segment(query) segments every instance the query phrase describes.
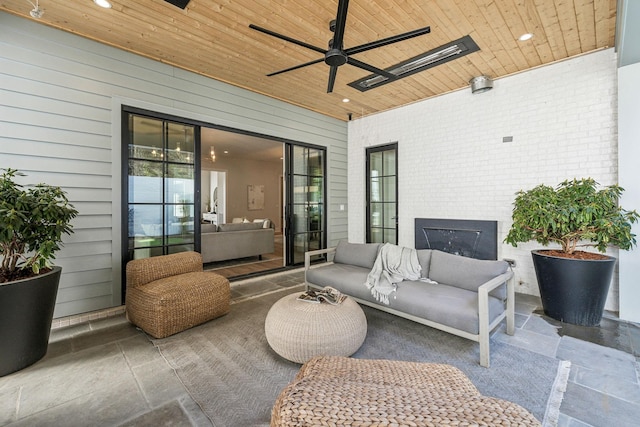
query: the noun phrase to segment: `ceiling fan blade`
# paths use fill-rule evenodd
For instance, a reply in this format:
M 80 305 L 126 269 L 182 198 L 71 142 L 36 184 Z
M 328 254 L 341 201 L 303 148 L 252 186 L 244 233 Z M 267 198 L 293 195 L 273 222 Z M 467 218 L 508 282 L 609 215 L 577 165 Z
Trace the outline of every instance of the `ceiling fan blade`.
M 284 40 L 317 52 L 324 54 L 328 51 L 323 49 L 289 37 L 272 31 L 255 25 L 250 23 L 249 27 L 255 30 L 277 38 Z
M 397 76 L 385 70 L 380 69 L 353 58 L 349 57 L 347 63 L 349 64 L 368 71 L 375 74 L 381 75 L 389 79 L 393 80 L 397 78 Z
M 331 66 L 330 69 L 327 93 L 332 93 L 335 82 L 338 67 L 336 66 Z
M 290 71 L 291 71 L 311 65 L 325 61 L 324 60 L 324 58 L 322 58 L 302 64 L 292 67 L 278 71 L 268 74 L 266 75 L 269 77 L 284 73 Z
M 344 50 L 347 55 L 356 54 L 362 52 L 373 49 L 405 40 L 425 34 L 430 33 L 430 27 L 425 27 L 420 29 L 415 30 L 405 33 L 399 35 L 393 36 L 376 41 L 353 47 Z
M 342 49 L 343 41 L 344 34 L 346 26 L 347 13 L 349 2 L 349 0 L 340 0 L 338 6 L 333 41 L 333 47 L 338 49 Z

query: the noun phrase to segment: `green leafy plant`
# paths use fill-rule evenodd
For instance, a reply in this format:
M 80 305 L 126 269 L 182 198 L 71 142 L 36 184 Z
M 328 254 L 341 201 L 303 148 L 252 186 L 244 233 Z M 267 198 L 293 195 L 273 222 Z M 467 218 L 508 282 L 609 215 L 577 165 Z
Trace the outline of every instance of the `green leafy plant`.
M 624 189 L 615 184 L 598 190 L 598 183 L 591 178 L 565 180 L 555 188 L 549 186 L 541 185 L 527 191 L 519 191 L 516 195 L 512 217 L 513 224 L 504 241 L 515 246 L 520 242 L 535 241 L 545 246 L 553 242 L 558 243 L 566 254 L 573 254 L 578 247 L 592 246 L 604 254 L 608 246 L 616 246 L 624 250 L 630 249 L 636 244 L 635 235 L 631 232 L 632 224 L 640 218 L 636 211 L 627 211 L 618 205 L 618 200 Z
M 8 168 L 0 175 L 0 252 L 2 263 L 0 267 L 0 282 L 7 282 L 37 275 L 51 268 L 51 260 L 55 259 L 55 252 L 60 249 L 63 234 L 72 234 L 72 227 L 70 222 L 78 213 L 69 202 L 64 192 L 58 187 L 42 184 L 26 187 L 15 182 L 15 176 L 26 176 L 14 169 Z

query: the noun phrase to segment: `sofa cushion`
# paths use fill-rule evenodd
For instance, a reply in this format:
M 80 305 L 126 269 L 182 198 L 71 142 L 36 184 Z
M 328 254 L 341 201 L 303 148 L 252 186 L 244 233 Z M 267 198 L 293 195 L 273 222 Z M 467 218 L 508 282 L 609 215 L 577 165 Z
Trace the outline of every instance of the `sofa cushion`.
M 431 255 L 432 249 L 418 249 L 417 252 L 418 261 L 421 267 L 421 278 L 429 278 L 429 271 L 431 259 Z
M 376 259 L 380 244 L 376 243 L 350 243 L 346 240 L 342 240 L 337 244 L 335 255 L 333 261 L 335 263 L 348 264 L 360 267 L 367 268 L 371 270 Z
M 341 292 L 356 298 L 369 299 L 374 300 L 370 290 L 366 287 L 365 283 L 370 270 L 369 268 L 360 267 L 348 264 L 335 263 L 311 268 L 306 273 L 306 281 L 310 284 L 315 284 L 320 287 L 330 286 L 335 288 Z
M 396 292 L 390 299 L 390 303 L 388 307 L 412 315 L 474 334 L 479 334 L 478 293 L 471 291 L 442 284 L 428 284 L 418 281 L 404 281 L 399 284 Z M 504 306 L 500 299 L 489 295 L 489 322 L 493 322 L 504 310 Z
M 508 271 L 508 263 L 504 261 L 482 260 L 451 254 L 433 249 L 431 256 L 431 260 L 429 272 L 429 278 L 437 282 L 456 286 L 467 290 L 476 291 L 478 287 L 493 278 Z M 504 299 L 506 295 L 504 290 L 499 288 L 491 294 Z
M 217 225 L 215 224 L 207 223 L 203 223 L 205 224 L 201 224 L 201 233 L 208 233 L 217 232 Z
M 232 223 L 228 224 L 220 224 L 218 231 L 223 232 L 235 231 L 254 230 L 262 228 L 262 224 L 254 223 Z

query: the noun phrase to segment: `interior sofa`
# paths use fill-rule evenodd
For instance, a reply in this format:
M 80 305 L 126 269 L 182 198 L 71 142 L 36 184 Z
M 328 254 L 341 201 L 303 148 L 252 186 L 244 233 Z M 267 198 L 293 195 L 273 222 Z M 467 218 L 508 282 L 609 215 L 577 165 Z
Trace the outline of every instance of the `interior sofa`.
M 507 261 L 480 260 L 429 249 L 419 249 L 417 253 L 421 269 L 421 276 L 434 282 L 404 280 L 397 285 L 397 290 L 390 295 L 388 305 L 379 302 L 365 284 L 369 273 L 372 269 L 381 245 L 374 243 L 364 244 L 341 241 L 336 247 L 305 252 L 305 280 L 307 288 L 333 287 L 363 304 L 478 342 L 480 349 L 480 366 L 489 367 L 490 363 L 489 334 L 506 318 L 507 334 L 514 335 L 515 294 L 512 273 Z M 325 255 L 327 262 L 311 263 L 320 255 Z
M 201 224 L 201 252 L 204 263 L 234 259 L 255 256 L 259 256 L 274 252 L 274 230 L 266 220 L 262 222 L 238 223 L 222 224 L 218 226 L 214 224 Z

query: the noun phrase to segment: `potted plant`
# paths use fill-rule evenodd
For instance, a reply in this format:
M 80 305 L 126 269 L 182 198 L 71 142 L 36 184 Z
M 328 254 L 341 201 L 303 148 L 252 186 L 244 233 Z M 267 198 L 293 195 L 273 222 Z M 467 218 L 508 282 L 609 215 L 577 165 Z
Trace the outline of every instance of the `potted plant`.
M 586 326 L 594 326 L 600 324 L 616 259 L 604 254 L 608 246 L 615 246 L 627 251 L 635 245 L 635 236 L 631 231 L 632 225 L 640 217 L 636 211 L 627 211 L 618 205 L 618 199 L 624 190 L 620 186 L 614 185 L 598 189 L 598 183 L 592 178 L 565 180 L 554 188 L 542 184 L 530 190 L 516 193 L 512 217 L 513 223 L 504 241 L 516 247 L 519 242 L 535 241 L 545 246 L 556 243 L 560 248 L 544 250 L 533 250 L 532 255 L 544 311 L 546 315 L 563 322 Z M 583 247 L 593 247 L 601 253 L 578 250 Z
M 0 376 L 9 374 L 32 364 L 39 360 L 46 354 L 55 303 L 61 271 L 61 267 L 52 265 L 55 252 L 60 249 L 63 234 L 69 234 L 73 231 L 70 222 L 78 213 L 69 203 L 64 192 L 58 187 L 41 184 L 25 187 L 15 182 L 15 177 L 25 175 L 11 168 L 3 169 L 0 178 L 0 342 Z

